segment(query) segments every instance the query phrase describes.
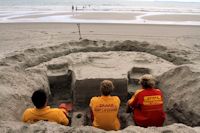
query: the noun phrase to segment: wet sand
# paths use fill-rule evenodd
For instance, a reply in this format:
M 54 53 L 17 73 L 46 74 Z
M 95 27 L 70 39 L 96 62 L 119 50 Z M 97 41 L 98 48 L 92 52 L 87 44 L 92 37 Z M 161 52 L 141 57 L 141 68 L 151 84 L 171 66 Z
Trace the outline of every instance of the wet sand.
M 133 20 L 137 17 L 136 16 L 144 14 L 142 13 L 75 13 L 73 17 L 71 18 L 80 19 L 87 19 L 91 20 L 89 19 L 100 20 Z
M 165 15 L 155 15 L 143 17 L 143 19 L 157 21 L 200 21 L 200 15 L 195 15 L 189 14 L 191 15 L 181 14 L 183 15 L 177 14 L 167 14 Z

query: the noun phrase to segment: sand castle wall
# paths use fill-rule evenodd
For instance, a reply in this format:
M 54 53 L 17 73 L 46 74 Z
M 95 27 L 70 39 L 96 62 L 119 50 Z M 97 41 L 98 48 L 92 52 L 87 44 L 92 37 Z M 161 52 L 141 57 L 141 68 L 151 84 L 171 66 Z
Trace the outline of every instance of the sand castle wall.
M 112 94 L 119 96 L 122 102 L 126 104 L 128 92 L 128 83 L 130 83 L 130 80 L 138 80 L 146 71 L 154 75 L 158 75 L 174 67 L 174 64 L 173 64 L 155 56 L 142 52 L 124 52 L 99 52 L 97 53 L 93 52 L 89 52 L 85 53 L 83 52 L 70 54 L 68 55 L 53 59 L 51 61 L 40 64 L 39 68 L 47 69 L 48 76 L 50 80 L 50 86 L 54 81 L 59 85 L 58 88 L 63 84 L 68 82 L 69 70 L 74 73 L 71 80 L 72 87 L 67 89 L 73 94 L 73 102 L 76 107 L 80 107 L 83 106 L 88 107 L 90 99 L 94 96 L 100 96 L 101 94 L 99 89 L 101 81 L 108 79 L 112 80 L 114 84 L 115 88 Z M 52 66 L 58 69 L 51 69 L 50 65 Z M 158 68 L 161 64 L 163 67 Z M 56 93 L 64 92 L 65 91 L 60 91 Z M 54 91 L 51 86 L 52 92 Z M 52 82 L 51 79 L 55 79 Z M 54 87 L 56 84 L 54 83 Z M 61 97 L 65 96 L 60 96 Z
M 83 106 L 87 107 L 89 105 L 90 99 L 94 96 L 100 96 L 101 94 L 99 89 L 100 83 L 104 80 L 109 80 L 113 81 L 113 83 L 115 87 L 114 91 L 113 91 L 112 95 L 116 95 L 119 96 L 119 97 L 122 102 L 126 102 L 127 98 L 128 91 L 127 90 L 128 86 L 128 82 L 127 79 L 87 79 L 83 80 L 76 80 L 75 87 L 73 91 L 74 104 L 79 107 Z

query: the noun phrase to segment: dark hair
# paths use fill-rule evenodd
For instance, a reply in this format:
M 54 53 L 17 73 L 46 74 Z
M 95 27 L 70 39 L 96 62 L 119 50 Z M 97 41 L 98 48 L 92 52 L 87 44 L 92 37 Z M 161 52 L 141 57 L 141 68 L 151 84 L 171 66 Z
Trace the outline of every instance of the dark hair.
M 141 82 L 142 87 L 145 89 L 149 88 L 153 88 L 153 87 L 150 83 L 149 85 L 149 81 L 147 79 L 143 79 Z
M 44 107 L 47 100 L 47 95 L 45 91 L 41 89 L 40 89 L 36 91 L 35 91 L 32 96 L 31 98 L 33 103 L 34 104 L 36 108 L 40 109 L 40 108 Z
M 143 75 L 140 79 L 139 83 L 142 85 L 143 89 L 153 88 L 155 86 L 155 82 L 156 82 L 154 77 L 153 76 L 149 74 L 144 74 L 146 75 Z
M 100 87 L 101 93 L 105 96 L 111 95 L 110 94 L 113 90 L 114 89 L 114 85 L 113 85 L 112 81 L 108 80 L 104 80 L 103 82 L 102 80 Z

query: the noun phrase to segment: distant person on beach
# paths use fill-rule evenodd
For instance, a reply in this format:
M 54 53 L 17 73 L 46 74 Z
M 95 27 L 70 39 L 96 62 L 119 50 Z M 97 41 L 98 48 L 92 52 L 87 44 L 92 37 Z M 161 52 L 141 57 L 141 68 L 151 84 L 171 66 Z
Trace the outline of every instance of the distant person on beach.
M 47 95 L 45 91 L 41 89 L 34 92 L 31 98 L 33 103 L 35 107 L 33 108 L 26 109 L 24 113 L 23 112 L 22 120 L 23 122 L 32 123 L 42 120 L 47 121 L 57 122 L 58 124 L 67 125 L 69 124 L 69 121 L 67 117 L 68 113 L 66 109 L 65 104 L 62 104 L 58 107 L 60 108 L 51 108 L 48 106 L 47 105 Z
M 120 104 L 120 100 L 119 97 L 110 95 L 114 88 L 113 82 L 109 80 L 105 80 L 101 82 L 100 86 L 101 96 L 96 97 L 92 97 L 92 98 L 89 105 L 91 110 L 91 117 L 93 126 L 99 128 L 106 130 L 119 130 L 120 128 L 120 123 L 118 117 L 118 113 Z
M 72 13 L 74 10 L 74 5 L 72 5 Z
M 163 110 L 163 97 L 162 93 L 159 89 L 155 89 L 155 79 L 152 75 L 148 74 L 141 76 L 139 83 L 141 84 L 142 88 L 137 90 L 130 100 L 128 100 L 127 106 L 127 112 L 133 112 L 133 119 L 136 125 L 143 127 L 155 126 L 159 127 L 164 125 L 163 124 L 165 119 L 165 113 Z

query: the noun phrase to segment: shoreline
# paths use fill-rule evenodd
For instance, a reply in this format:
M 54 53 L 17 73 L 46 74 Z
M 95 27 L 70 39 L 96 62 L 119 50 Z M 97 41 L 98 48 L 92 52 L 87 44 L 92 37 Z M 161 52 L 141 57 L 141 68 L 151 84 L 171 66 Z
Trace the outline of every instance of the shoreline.
M 96 24 L 104 23 L 109 24 L 107 23 L 116 24 L 150 24 L 171 25 L 200 25 L 200 13 L 178 13 L 156 12 L 72 12 L 62 12 L 64 11 L 56 12 L 51 12 L 47 11 L 49 12 L 21 12 L 1 13 L 0 16 L 0 23 L 33 23 L 31 22 L 38 23 L 98 23 Z
M 73 25 L 82 24 L 91 25 L 95 24 L 93 25 L 140 25 L 138 26 L 142 25 L 146 26 L 145 25 L 149 26 L 147 25 L 152 26 L 178 26 L 182 27 L 183 26 L 196 27 L 200 27 L 200 25 L 197 25 L 193 24 L 195 25 L 181 24 L 174 24 L 168 23 L 164 24 L 156 23 L 123 23 L 117 22 L 119 23 L 115 22 L 117 23 L 103 22 L 95 22 L 97 23 L 93 22 L 0 22 L 0 25 L 13 24 L 13 25 L 16 24 L 37 24 L 35 25 L 40 24 L 51 24 L 49 25 L 53 24 L 51 25 L 57 24 L 68 25 L 72 24 Z
M 161 25 L 159 26 L 189 26 L 200 27 L 200 24 L 188 24 L 184 23 L 180 24 L 176 24 L 169 22 L 171 23 L 163 23 L 165 24 L 161 23 L 130 23 L 126 22 L 128 23 L 118 22 L 0 22 L 0 24 L 75 24 L 73 25 L 82 24 L 91 24 L 91 25 L 93 24 L 102 25 L 100 24 L 105 25 L 103 24 L 108 25 L 147 25 L 151 26 L 152 25 L 157 26 Z

